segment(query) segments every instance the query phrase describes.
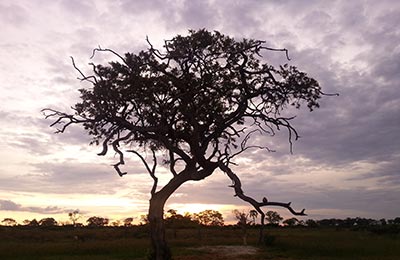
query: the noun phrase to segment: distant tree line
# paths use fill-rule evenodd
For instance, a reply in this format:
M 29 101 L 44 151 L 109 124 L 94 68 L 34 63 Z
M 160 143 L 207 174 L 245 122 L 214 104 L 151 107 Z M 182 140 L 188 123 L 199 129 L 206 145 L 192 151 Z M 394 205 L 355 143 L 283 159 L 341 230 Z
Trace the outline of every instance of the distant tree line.
M 67 226 L 80 227 L 85 226 L 89 227 L 122 226 L 129 227 L 134 225 L 133 223 L 135 219 L 134 217 L 130 217 L 120 220 L 110 221 L 108 217 L 92 216 L 85 221 L 86 225 L 77 221 L 84 217 L 77 209 L 75 211 L 68 213 L 69 219 L 71 221 L 61 223 L 56 221 L 55 219 L 51 217 L 38 220 L 34 219 L 31 220 L 27 219 L 23 221 L 22 226 L 41 227 L 60 226 Z M 222 215 L 220 212 L 213 210 L 205 210 L 198 213 L 185 213 L 184 215 L 178 214 L 176 210 L 170 208 L 165 215 L 165 222 L 167 227 L 181 228 L 185 227 L 206 226 L 224 226 L 224 220 Z M 1 221 L 0 225 L 5 226 L 21 226 L 14 218 L 5 218 Z M 148 225 L 148 220 L 147 215 L 141 215 L 139 225 Z
M 284 219 L 275 211 L 269 211 L 265 213 L 265 219 L 267 226 L 284 227 L 301 227 L 316 228 L 321 227 L 352 228 L 354 229 L 367 228 L 371 230 L 375 227 L 384 227 L 389 228 L 394 226 L 400 229 L 400 216 L 393 219 L 375 219 L 358 217 L 341 219 L 334 218 L 317 220 L 310 219 L 304 220 L 300 220 L 295 217 Z M 77 209 L 75 211 L 68 213 L 70 221 L 61 223 L 50 217 L 38 220 L 34 219 L 30 220 L 24 220 L 21 225 L 14 218 L 4 218 L 0 223 L 1 226 L 19 226 L 42 227 L 63 226 L 84 227 L 82 226 L 93 227 L 103 227 L 107 226 L 120 227 L 120 226 L 127 227 L 135 226 L 133 223 L 136 218 L 130 217 L 119 220 L 110 221 L 108 217 L 92 216 L 86 219 L 85 224 L 77 222 L 84 217 Z M 179 214 L 175 209 L 169 209 L 165 215 L 165 223 L 166 227 L 175 229 L 184 228 L 192 228 L 202 226 L 216 227 L 225 225 L 223 217 L 221 213 L 215 210 L 206 210 L 196 213 L 192 213 Z M 248 227 L 256 227 L 260 225 L 257 222 L 258 214 L 255 210 L 245 211 L 233 210 L 232 213 L 238 222 L 234 226 L 240 227 L 243 231 L 244 241 L 246 236 Z M 141 215 L 137 225 L 143 226 L 148 224 L 148 220 L 147 215 Z

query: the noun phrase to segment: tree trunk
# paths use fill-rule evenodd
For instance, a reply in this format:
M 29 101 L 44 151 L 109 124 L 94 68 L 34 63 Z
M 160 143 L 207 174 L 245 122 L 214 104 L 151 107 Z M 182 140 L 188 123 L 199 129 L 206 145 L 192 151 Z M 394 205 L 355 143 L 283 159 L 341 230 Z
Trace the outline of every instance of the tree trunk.
M 264 244 L 264 240 L 265 234 L 264 236 L 265 220 L 265 214 L 264 212 L 260 212 L 261 218 L 261 223 L 259 231 L 259 236 L 258 245 L 262 245 Z
M 150 201 L 149 214 L 150 231 L 151 247 L 150 260 L 167 260 L 171 259 L 171 252 L 165 238 L 165 226 L 163 218 L 163 211 L 165 203 L 167 199 L 163 197 L 156 193 L 152 197 Z
M 171 252 L 165 238 L 165 226 L 163 216 L 164 210 L 164 206 L 168 198 L 184 183 L 189 180 L 195 180 L 195 181 L 203 179 L 211 174 L 217 166 L 215 163 L 211 167 L 198 172 L 196 170 L 195 164 L 188 166 L 182 171 L 168 182 L 164 187 L 157 192 L 152 193 L 152 196 L 150 200 L 149 214 L 148 218 L 150 225 L 150 231 L 151 247 L 152 251 L 149 258 L 152 260 L 168 260 L 172 259 Z

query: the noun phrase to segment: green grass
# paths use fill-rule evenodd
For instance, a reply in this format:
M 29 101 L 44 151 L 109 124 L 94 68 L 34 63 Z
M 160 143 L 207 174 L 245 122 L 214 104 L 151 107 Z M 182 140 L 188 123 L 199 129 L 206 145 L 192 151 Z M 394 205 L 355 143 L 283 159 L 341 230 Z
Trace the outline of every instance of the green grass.
M 103 228 L 95 229 L 83 228 L 74 230 L 62 228 L 47 229 L 0 228 L 0 259 L 21 260 L 41 259 L 50 260 L 59 260 L 70 259 L 74 260 L 89 259 L 99 260 L 108 259 L 146 259 L 149 243 L 146 229 L 130 228 Z M 275 238 L 270 246 L 260 246 L 260 255 L 250 259 L 307 259 L 330 260 L 334 259 L 371 260 L 377 259 L 382 260 L 400 259 L 400 235 L 378 235 L 364 231 L 352 231 L 344 229 L 339 230 L 331 229 L 281 228 L 268 228 L 265 233 Z M 201 246 L 226 245 L 238 245 L 242 244 L 241 230 L 226 227 L 213 229 L 191 229 L 167 230 L 167 237 L 172 249 L 173 254 L 181 258 L 187 256 L 196 256 L 201 257 L 202 252 L 192 249 Z M 249 230 L 248 244 L 255 246 L 257 242 L 258 229 Z M 86 241 L 74 241 L 75 234 L 84 237 Z
M 272 230 L 268 233 L 277 237 L 272 248 L 274 253 L 298 259 L 318 259 L 322 260 L 335 259 L 381 259 L 400 259 L 400 237 L 388 236 L 380 236 L 364 231 L 336 230 L 334 229 L 291 229 L 281 230 Z

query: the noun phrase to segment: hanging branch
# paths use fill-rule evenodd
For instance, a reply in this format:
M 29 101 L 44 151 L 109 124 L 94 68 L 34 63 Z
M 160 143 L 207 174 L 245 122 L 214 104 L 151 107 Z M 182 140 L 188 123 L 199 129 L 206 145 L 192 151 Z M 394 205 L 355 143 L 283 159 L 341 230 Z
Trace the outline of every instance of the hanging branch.
M 119 155 L 119 160 L 116 164 L 112 165 L 119 175 L 121 177 L 126 174 L 128 173 L 126 172 L 122 172 L 120 169 L 120 165 L 124 165 L 125 163 L 124 158 L 124 154 L 119 148 L 119 143 L 128 139 L 134 134 L 133 132 L 129 132 L 128 134 L 122 137 L 118 138 L 112 142 L 112 146 L 114 151 Z

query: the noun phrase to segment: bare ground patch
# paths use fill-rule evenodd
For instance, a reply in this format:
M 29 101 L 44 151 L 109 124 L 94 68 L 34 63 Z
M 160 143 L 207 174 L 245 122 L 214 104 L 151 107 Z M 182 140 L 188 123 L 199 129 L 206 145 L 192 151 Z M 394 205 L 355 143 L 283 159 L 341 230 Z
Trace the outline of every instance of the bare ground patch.
M 198 260 L 202 259 L 219 260 L 225 260 L 254 259 L 260 259 L 258 258 L 253 258 L 258 255 L 259 249 L 255 247 L 251 246 L 204 246 L 200 247 L 191 248 L 189 249 L 195 254 L 187 256 L 181 256 L 174 258 L 177 260 Z

